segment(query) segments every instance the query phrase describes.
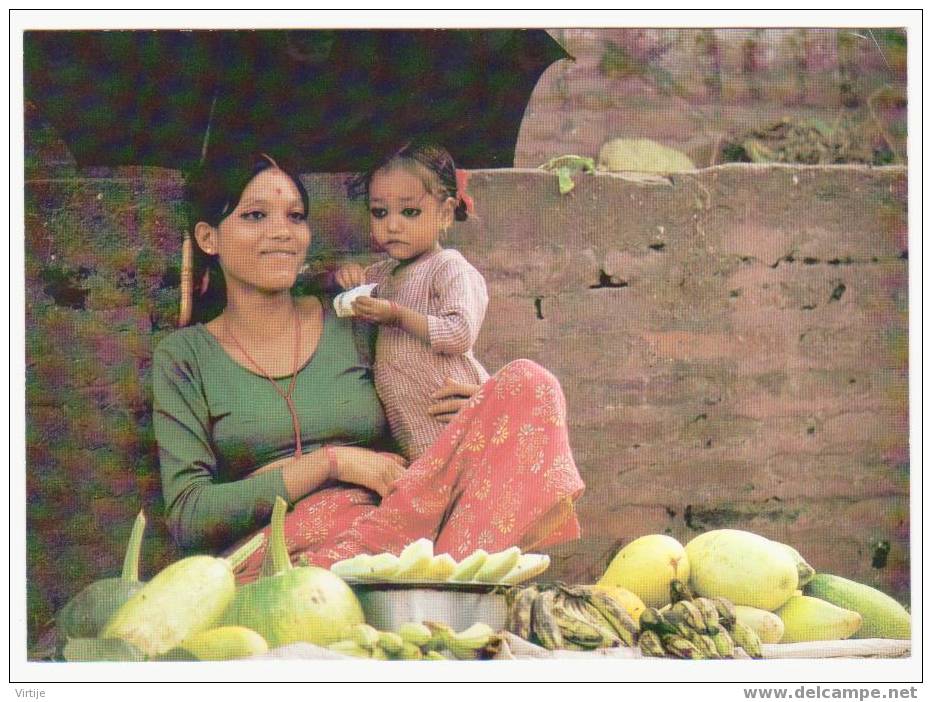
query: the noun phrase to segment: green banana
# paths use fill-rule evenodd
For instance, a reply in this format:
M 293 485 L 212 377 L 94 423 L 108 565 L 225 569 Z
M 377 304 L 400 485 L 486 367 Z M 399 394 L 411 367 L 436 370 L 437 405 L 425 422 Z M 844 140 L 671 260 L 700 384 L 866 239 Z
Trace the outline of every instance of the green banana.
M 717 634 L 721 627 L 718 611 L 714 602 L 707 598 L 700 597 L 693 600 L 693 604 L 700 613 L 704 622 L 704 633 L 711 635 Z
M 444 623 L 426 621 L 422 623 L 431 631 L 431 639 L 424 645 L 429 648 L 438 649 L 449 648 L 451 642 L 456 635 L 453 629 Z
M 701 633 L 691 628 L 685 638 L 702 652 L 704 658 L 711 659 L 719 659 L 720 655 L 714 641 L 707 635 Z
M 603 632 L 590 622 L 587 615 L 577 608 L 573 603 L 574 598 L 568 598 L 562 593 L 558 593 L 553 604 L 552 612 L 565 642 L 571 642 L 585 649 L 597 648 L 603 644 Z
M 532 633 L 543 647 L 552 650 L 563 648 L 564 643 L 560 628 L 554 617 L 553 608 L 556 593 L 552 591 L 546 591 L 538 596 L 534 601 L 532 607 Z
M 616 600 L 606 593 L 592 588 L 587 595 L 588 601 L 611 625 L 623 641 L 627 640 L 625 632 L 633 636 L 640 632 L 637 624 L 626 610 L 618 604 Z M 633 643 L 626 643 L 626 645 L 633 645 Z
M 495 633 L 494 629 L 483 623 L 476 623 L 464 631 L 447 636 L 447 647 L 457 659 L 466 660 L 477 658 L 480 654 L 489 644 Z
M 756 632 L 745 622 L 737 621 L 734 626 L 731 633 L 735 644 L 744 649 L 747 654 L 753 658 L 759 659 L 763 657 L 760 639 Z
M 430 629 L 421 623 L 408 622 L 401 625 L 398 629 L 397 633 L 404 641 L 419 647 L 424 646 L 430 642 L 432 637 L 432 633 Z
M 652 630 L 646 630 L 640 634 L 638 641 L 638 645 L 643 655 L 654 657 L 664 657 L 666 654 L 663 644 L 658 634 Z
M 673 629 L 676 634 L 687 639 L 690 633 L 695 630 L 688 623 L 685 612 L 681 609 L 674 610 L 673 608 L 660 615 L 664 621 L 668 623 Z
M 360 623 L 351 627 L 348 633 L 344 634 L 348 639 L 356 642 L 360 647 L 371 650 L 379 644 L 380 640 L 380 632 L 368 624 Z
M 705 622 L 700 611 L 691 601 L 681 600 L 673 605 L 671 612 L 680 614 L 687 625 L 690 628 L 701 632 L 705 630 Z
M 613 647 L 623 645 L 629 645 L 618 634 L 612 625 L 599 611 L 591 602 L 584 598 L 573 598 L 569 604 L 572 612 L 594 627 L 603 636 L 599 647 Z M 633 637 L 625 630 L 627 637 L 633 646 Z
M 539 594 L 539 589 L 533 586 L 521 590 L 515 597 L 510 609 L 510 623 L 509 630 L 524 639 L 529 639 L 531 632 L 531 615 L 533 603 L 535 599 Z
M 735 605 L 729 600 L 723 597 L 720 596 L 712 598 L 713 605 L 715 605 L 719 615 L 719 621 L 726 629 L 731 630 L 737 620 L 737 615 Z
M 399 655 L 402 651 L 406 642 L 399 634 L 392 632 L 378 632 L 378 645 L 390 655 L 395 656 Z
M 670 583 L 670 597 L 671 605 L 681 601 L 691 601 L 694 599 L 694 595 L 687 583 L 681 580 L 674 578 Z
M 692 643 L 687 639 L 681 636 L 663 636 L 661 639 L 666 651 L 679 658 L 696 660 L 705 658 L 703 653 Z
M 448 659 L 439 652 L 434 650 L 430 650 L 423 654 L 423 660 L 435 660 L 444 661 Z
M 420 648 L 417 646 L 409 642 L 404 642 L 401 650 L 394 654 L 399 660 L 420 660 L 425 657 Z M 431 653 L 437 653 L 432 651 Z
M 712 635 L 711 638 L 719 654 L 723 658 L 734 658 L 735 654 L 735 643 L 727 631 L 723 629 L 720 629 L 717 634 Z
M 655 608 L 648 607 L 642 612 L 639 619 L 640 623 L 640 628 L 641 632 L 650 630 L 654 631 L 660 636 L 677 634 L 677 629 Z
M 581 607 L 586 613 L 588 617 L 596 626 L 604 631 L 604 636 L 609 646 L 616 646 L 620 645 L 629 646 L 636 646 L 636 635 L 620 624 L 616 626 L 592 601 L 583 599 L 580 602 Z

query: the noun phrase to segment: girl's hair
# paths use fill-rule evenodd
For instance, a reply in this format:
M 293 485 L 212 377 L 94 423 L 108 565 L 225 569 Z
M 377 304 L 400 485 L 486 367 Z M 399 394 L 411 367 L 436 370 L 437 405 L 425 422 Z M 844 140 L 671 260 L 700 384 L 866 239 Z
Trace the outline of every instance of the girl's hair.
M 309 197 L 294 165 L 279 157 L 256 151 L 215 153 L 186 175 L 184 192 L 187 208 L 188 230 L 192 236 L 197 223 L 204 222 L 216 228 L 235 209 L 245 188 L 259 174 L 268 169 L 276 169 L 288 176 L 299 192 L 306 215 L 309 210 Z M 216 257 L 205 254 L 194 240 L 193 245 L 193 275 L 194 285 L 192 311 L 192 322 L 205 322 L 217 316 L 226 305 L 226 290 L 225 281 Z
M 426 190 L 442 197 L 449 197 L 455 200 L 454 216 L 457 221 L 465 221 L 467 217 L 467 197 L 465 192 L 458 192 L 456 167 L 453 158 L 447 150 L 437 145 L 426 142 L 409 142 L 385 158 L 378 161 L 369 169 L 350 178 L 346 184 L 349 196 L 353 198 L 368 197 L 371 180 L 377 172 L 398 166 L 406 168 L 416 175 L 422 178 Z M 426 170 L 427 179 L 423 178 Z

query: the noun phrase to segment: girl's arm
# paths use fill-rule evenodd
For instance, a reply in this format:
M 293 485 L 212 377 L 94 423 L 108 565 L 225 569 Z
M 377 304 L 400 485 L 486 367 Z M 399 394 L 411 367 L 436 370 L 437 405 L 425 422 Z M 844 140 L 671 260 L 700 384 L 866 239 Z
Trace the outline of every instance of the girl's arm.
M 361 297 L 353 302 L 354 312 L 362 318 L 382 324 L 398 326 L 430 346 L 433 350 L 444 354 L 457 355 L 465 353 L 472 348 L 478 336 L 488 303 L 488 298 L 484 277 L 464 260 L 460 264 L 454 259 L 437 271 L 432 283 L 432 288 L 439 301 L 439 310 L 437 315 L 423 315 L 405 306 L 379 298 Z

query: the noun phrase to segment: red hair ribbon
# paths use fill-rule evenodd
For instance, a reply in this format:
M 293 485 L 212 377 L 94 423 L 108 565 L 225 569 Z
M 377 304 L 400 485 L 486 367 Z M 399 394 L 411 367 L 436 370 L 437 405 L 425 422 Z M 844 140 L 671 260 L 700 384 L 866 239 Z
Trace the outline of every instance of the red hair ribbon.
M 204 272 L 202 277 L 201 282 L 199 294 L 204 295 L 209 287 L 210 277 L 210 273 L 209 269 Z
M 455 172 L 457 192 L 457 197 L 465 206 L 468 214 L 474 215 L 474 202 L 471 196 L 467 194 L 466 189 L 470 175 L 464 170 L 456 168 Z

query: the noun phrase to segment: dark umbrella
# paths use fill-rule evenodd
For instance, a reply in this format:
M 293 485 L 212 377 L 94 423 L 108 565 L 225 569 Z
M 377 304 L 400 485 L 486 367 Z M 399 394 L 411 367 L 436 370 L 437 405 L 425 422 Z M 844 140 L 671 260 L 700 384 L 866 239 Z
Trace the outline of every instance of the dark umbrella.
M 568 54 L 543 30 L 420 30 L 264 31 L 124 31 L 26 32 L 24 39 L 25 95 L 60 134 L 80 166 L 151 165 L 185 170 L 203 160 L 208 150 L 233 145 L 290 154 L 308 172 L 364 171 L 377 158 L 411 137 L 427 138 L 448 148 L 462 168 L 511 167 L 520 126 L 530 94 L 546 67 Z M 188 322 L 192 289 L 192 244 L 187 234 L 183 245 L 181 326 Z
M 210 143 L 252 144 L 273 150 L 288 147 L 308 171 L 350 171 L 365 168 L 372 156 L 411 136 L 424 136 L 446 146 L 464 168 L 512 167 L 518 132 L 530 94 L 545 68 L 568 54 L 543 30 L 416 30 L 264 31 L 127 31 L 29 32 L 25 33 L 25 94 L 63 138 L 80 166 L 155 165 L 181 169 L 196 163 Z

